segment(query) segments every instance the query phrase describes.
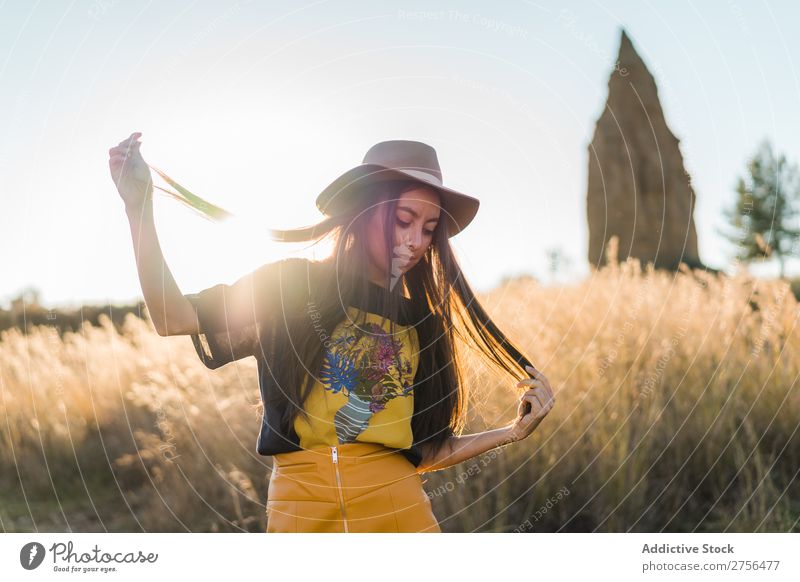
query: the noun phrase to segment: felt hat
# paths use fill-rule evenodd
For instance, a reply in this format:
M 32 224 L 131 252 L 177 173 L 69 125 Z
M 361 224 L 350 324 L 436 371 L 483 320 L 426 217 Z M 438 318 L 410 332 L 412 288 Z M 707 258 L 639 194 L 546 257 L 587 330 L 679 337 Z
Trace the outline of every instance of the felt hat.
M 464 229 L 475 217 L 480 203 L 478 199 L 444 186 L 442 179 L 442 174 L 435 149 L 429 145 L 418 141 L 402 140 L 391 140 L 377 143 L 368 150 L 361 164 L 348 170 L 337 178 L 318 195 L 316 202 L 318 209 L 327 216 L 335 216 L 352 207 L 367 190 L 366 186 L 382 181 L 393 180 L 414 180 L 433 187 L 440 195 L 442 211 L 441 216 L 448 224 L 449 236 L 453 236 Z

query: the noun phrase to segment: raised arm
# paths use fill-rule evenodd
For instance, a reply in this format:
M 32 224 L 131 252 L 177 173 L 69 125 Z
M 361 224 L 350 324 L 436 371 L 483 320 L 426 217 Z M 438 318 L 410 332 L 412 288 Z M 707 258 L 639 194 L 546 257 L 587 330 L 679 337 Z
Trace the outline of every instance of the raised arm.
M 162 336 L 196 334 L 200 330 L 195 310 L 189 300 L 181 293 L 165 260 L 156 232 L 153 213 L 153 187 L 150 172 L 139 151 L 141 143 L 137 139 L 142 135 L 136 132 L 109 150 L 109 162 L 112 178 L 124 203 L 129 222 L 140 282 L 145 302 L 157 333 Z

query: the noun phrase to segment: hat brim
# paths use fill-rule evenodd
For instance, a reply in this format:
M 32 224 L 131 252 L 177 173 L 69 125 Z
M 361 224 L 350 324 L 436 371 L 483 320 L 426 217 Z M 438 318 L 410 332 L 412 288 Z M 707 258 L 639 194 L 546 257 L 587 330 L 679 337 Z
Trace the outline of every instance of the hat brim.
M 440 193 L 443 218 L 448 221 L 448 232 L 451 237 L 465 229 L 474 218 L 479 208 L 480 203 L 478 199 L 436 183 L 433 178 L 429 180 L 421 173 L 408 173 L 396 168 L 391 168 L 377 164 L 362 164 L 347 171 L 337 178 L 318 195 L 316 202 L 318 209 L 327 216 L 336 216 L 351 208 L 358 195 L 364 192 L 364 187 L 379 182 L 391 180 L 412 180 L 433 188 Z

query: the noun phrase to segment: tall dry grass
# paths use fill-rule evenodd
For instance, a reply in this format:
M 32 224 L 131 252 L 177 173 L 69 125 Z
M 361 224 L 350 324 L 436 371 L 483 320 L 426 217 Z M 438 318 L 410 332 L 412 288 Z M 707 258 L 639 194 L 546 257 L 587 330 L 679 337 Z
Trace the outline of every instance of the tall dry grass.
M 532 437 L 423 478 L 444 531 L 798 531 L 800 514 L 800 436 L 798 305 L 786 282 L 752 280 L 742 271 L 734 277 L 641 271 L 636 260 L 612 264 L 576 286 L 549 288 L 528 280 L 508 282 L 483 298 L 499 325 L 518 341 L 560 394 L 555 408 Z M 109 321 L 61 337 L 45 325 L 26 336 L 12 329 L 0 338 L 0 524 L 4 531 L 264 531 L 264 508 L 271 458 L 256 455 L 255 443 L 260 421 L 255 360 L 247 359 L 210 372 L 200 363 L 188 337 L 158 337 L 147 323 L 129 315 L 120 334 Z M 470 356 L 468 379 L 473 393 L 470 432 L 509 423 L 516 411 L 515 381 L 499 377 Z

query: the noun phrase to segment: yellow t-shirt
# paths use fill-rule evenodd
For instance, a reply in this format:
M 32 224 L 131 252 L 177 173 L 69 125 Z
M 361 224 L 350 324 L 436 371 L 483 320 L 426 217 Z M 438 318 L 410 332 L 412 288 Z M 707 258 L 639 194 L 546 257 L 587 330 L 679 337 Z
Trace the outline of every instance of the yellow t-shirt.
M 308 421 L 299 414 L 295 420 L 294 426 L 303 449 L 324 445 L 329 446 L 355 441 L 379 443 L 392 448 L 407 449 L 412 446 L 413 438 L 411 424 L 414 408 L 412 388 L 418 364 L 419 341 L 415 327 L 394 323 L 394 335 L 391 331 L 389 319 L 351 306 L 347 310 L 347 316 L 336 327 L 325 347 L 326 351 L 321 369 L 314 380 L 314 386 L 303 406 L 308 413 Z M 362 313 L 366 320 L 356 317 Z
M 275 368 L 281 365 L 280 355 L 292 347 L 283 325 L 276 315 L 301 316 L 306 321 L 315 304 L 316 277 L 323 275 L 331 265 L 302 258 L 292 258 L 265 264 L 232 284 L 220 284 L 185 296 L 195 307 L 200 327 L 191 337 L 199 357 L 208 368 L 215 369 L 246 356 L 254 356 L 258 362 L 259 387 L 264 408 L 256 448 L 260 455 L 272 455 L 323 445 L 331 446 L 350 441 L 374 442 L 398 449 L 417 467 L 423 455 L 413 441 L 412 422 L 414 407 L 413 392 L 424 388 L 414 384 L 419 362 L 420 340 L 417 329 L 410 323 L 423 321 L 427 309 L 407 297 L 402 297 L 393 336 L 390 321 L 381 317 L 381 296 L 386 289 L 370 281 L 368 295 L 357 299 L 358 305 L 349 307 L 325 344 L 326 354 L 322 367 L 313 375 L 314 385 L 304 405 L 308 413 L 308 421 L 298 414 L 290 431 L 283 432 L 283 420 L 288 404 L 275 377 Z

